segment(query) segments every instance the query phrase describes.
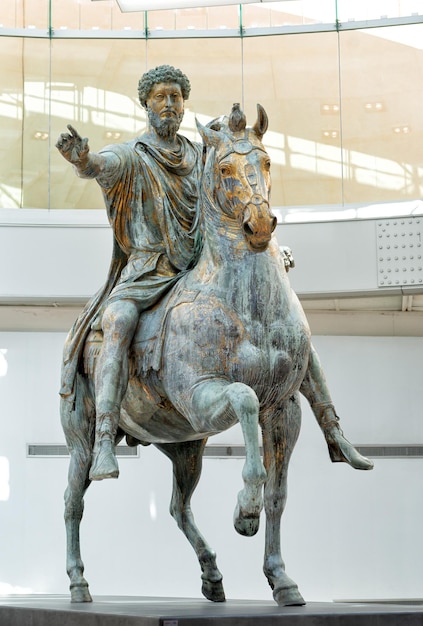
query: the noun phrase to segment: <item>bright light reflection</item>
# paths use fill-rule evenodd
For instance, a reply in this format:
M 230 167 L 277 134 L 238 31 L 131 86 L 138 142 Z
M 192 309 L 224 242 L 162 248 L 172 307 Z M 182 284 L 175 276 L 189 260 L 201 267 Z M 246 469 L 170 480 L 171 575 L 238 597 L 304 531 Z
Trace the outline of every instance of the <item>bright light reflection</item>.
M 6 583 L 0 581 L 0 595 L 5 596 L 16 594 L 23 595 L 28 595 L 33 593 L 33 589 L 13 585 Z
M 298 223 L 328 221 L 336 221 L 360 219 L 366 219 L 389 218 L 405 216 L 414 216 L 423 215 L 423 201 L 417 200 L 416 201 L 385 203 L 363 206 L 341 206 L 335 205 L 330 207 L 298 207 L 282 208 L 280 207 L 272 209 L 278 220 L 278 223 Z
M 397 217 L 419 215 L 423 214 L 423 202 L 418 200 L 418 201 L 391 203 L 384 203 L 362 207 L 356 209 L 356 218 L 364 218 Z
M 344 171 L 345 180 L 355 180 L 360 183 L 383 189 L 398 190 L 410 183 L 408 170 L 412 171 L 411 164 L 400 164 L 394 161 L 355 151 L 342 150 L 338 145 L 332 146 L 327 144 L 270 131 L 266 135 L 264 143 L 274 164 L 341 179 Z M 93 124 L 125 132 L 139 132 L 145 125 L 145 114 L 130 97 L 91 87 L 84 88 L 82 95 L 82 107 L 79 101 L 78 90 L 67 85 L 58 85 L 58 92 L 53 85 L 51 92 L 53 107 L 56 115 L 65 119 L 78 119 L 83 122 L 90 120 Z M 45 107 L 48 100 L 44 83 L 28 82 L 28 97 L 26 104 L 27 111 L 34 113 L 39 112 Z M 195 122 L 196 117 L 205 125 L 212 117 L 192 112 L 187 108 L 180 131 L 192 140 L 199 140 Z M 11 197 L 8 201 L 6 186 L 0 187 L 0 202 L 2 206 L 18 204 L 17 190 L 10 189 Z M 7 111 L 0 99 L 0 115 L 7 115 Z M 290 148 L 288 159 L 286 149 Z M 60 92 L 61 102 L 57 101 Z
M 21 194 L 22 192 L 20 187 L 13 187 L 4 184 L 0 184 L 0 207 L 19 208 L 21 203 Z
M 288 223 L 315 222 L 322 221 L 338 221 L 355 219 L 357 217 L 355 209 L 340 209 L 335 211 L 331 210 L 327 211 L 303 210 L 293 211 L 286 216 L 284 221 Z
M 10 496 L 10 471 L 9 462 L 6 457 L 0 457 L 0 501 L 8 501 Z
M 150 495 L 149 509 L 151 518 L 154 522 L 157 518 L 157 510 L 156 497 L 154 492 L 151 492 Z
M 8 349 L 0 349 L 0 377 L 2 377 L 6 376 L 8 369 L 8 363 L 6 358 L 7 350 Z

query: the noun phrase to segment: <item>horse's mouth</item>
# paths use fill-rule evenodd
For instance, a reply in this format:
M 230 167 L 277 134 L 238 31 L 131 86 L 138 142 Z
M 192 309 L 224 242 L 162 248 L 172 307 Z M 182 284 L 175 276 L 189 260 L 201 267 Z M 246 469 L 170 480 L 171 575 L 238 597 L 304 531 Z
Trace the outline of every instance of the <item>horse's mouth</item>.
M 247 242 L 250 248 L 253 252 L 262 252 L 266 250 L 267 249 L 271 239 L 270 237 L 263 240 L 258 241 L 251 238 L 247 238 Z

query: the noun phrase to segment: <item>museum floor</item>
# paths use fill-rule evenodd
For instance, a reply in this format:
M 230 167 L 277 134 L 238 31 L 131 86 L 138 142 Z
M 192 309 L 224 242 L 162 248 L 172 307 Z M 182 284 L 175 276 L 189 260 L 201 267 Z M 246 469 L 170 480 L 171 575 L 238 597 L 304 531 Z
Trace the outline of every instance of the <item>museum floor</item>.
M 47 595 L 14 596 L 0 597 L 0 626 L 210 626 L 214 623 L 218 626 L 401 626 L 423 626 L 423 600 L 383 603 L 340 603 L 312 602 L 302 607 L 279 607 L 274 603 L 266 601 L 231 600 L 221 604 L 214 604 L 202 599 L 116 596 L 112 597 L 95 597 L 93 604 L 71 604 L 68 596 Z

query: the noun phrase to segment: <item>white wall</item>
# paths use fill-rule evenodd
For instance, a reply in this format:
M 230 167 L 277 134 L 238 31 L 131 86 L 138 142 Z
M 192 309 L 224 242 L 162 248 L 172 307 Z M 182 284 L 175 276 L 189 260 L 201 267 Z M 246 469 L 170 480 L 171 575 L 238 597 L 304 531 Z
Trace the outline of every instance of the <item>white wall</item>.
M 0 284 L 0 302 L 45 299 L 50 301 L 88 298 L 103 284 L 110 260 L 112 245 L 112 237 L 104 211 L 42 211 L 33 210 L 3 211 L 0 218 L 0 267 L 8 270 L 2 272 Z M 296 268 L 290 275 L 293 288 L 300 294 L 373 292 L 378 289 L 377 270 L 376 220 L 342 222 L 279 225 L 277 231 L 278 241 L 293 248 Z M 380 293 L 387 293 L 386 289 L 379 289 Z
M 423 560 L 421 521 L 423 514 L 423 460 L 378 460 L 373 472 L 358 472 L 343 464 L 331 464 L 322 438 L 309 409 L 304 407 L 302 432 L 290 468 L 288 506 L 282 522 L 284 556 L 289 574 L 295 579 L 307 601 L 366 598 L 421 598 L 421 564 Z M 0 377 L 0 459 L 10 467 L 10 497 L 0 502 L 0 590 L 22 588 L 45 593 L 67 593 L 68 583 L 65 571 L 65 542 L 63 518 L 63 493 L 66 485 L 67 459 L 26 458 L 27 443 L 60 443 L 64 441 L 59 420 L 58 397 L 60 362 L 64 333 L 0 333 L 0 348 L 8 363 L 7 375 Z M 141 449 L 139 458 L 120 459 L 121 475 L 117 481 L 104 481 L 89 488 L 82 528 L 82 545 L 87 577 L 94 595 L 114 594 L 200 597 L 200 571 L 191 548 L 168 513 L 171 485 L 171 463 L 152 447 Z M 423 403 L 421 379 L 422 338 L 377 337 L 315 337 L 315 341 L 347 437 L 358 444 L 395 443 L 421 443 L 421 407 Z M 199 526 L 217 552 L 228 598 L 271 599 L 271 592 L 262 573 L 263 527 L 255 538 L 238 537 L 232 526 L 233 509 L 241 483 L 241 460 L 205 459 L 202 479 L 192 502 Z M 240 443 L 239 430 L 235 429 L 217 437 L 215 442 Z

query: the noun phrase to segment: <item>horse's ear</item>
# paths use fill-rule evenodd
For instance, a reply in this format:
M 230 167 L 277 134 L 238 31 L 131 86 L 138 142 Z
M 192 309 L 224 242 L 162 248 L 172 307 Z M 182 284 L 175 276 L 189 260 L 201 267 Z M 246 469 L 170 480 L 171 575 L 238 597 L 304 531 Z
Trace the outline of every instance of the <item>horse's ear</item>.
M 253 127 L 253 130 L 260 140 L 261 140 L 263 136 L 267 130 L 268 126 L 268 117 L 263 107 L 259 104 L 257 104 L 257 119 Z
M 207 126 L 202 125 L 197 118 L 195 120 L 198 131 L 202 138 L 204 143 L 208 146 L 212 146 L 217 147 L 222 140 L 221 133 L 214 129 Z

